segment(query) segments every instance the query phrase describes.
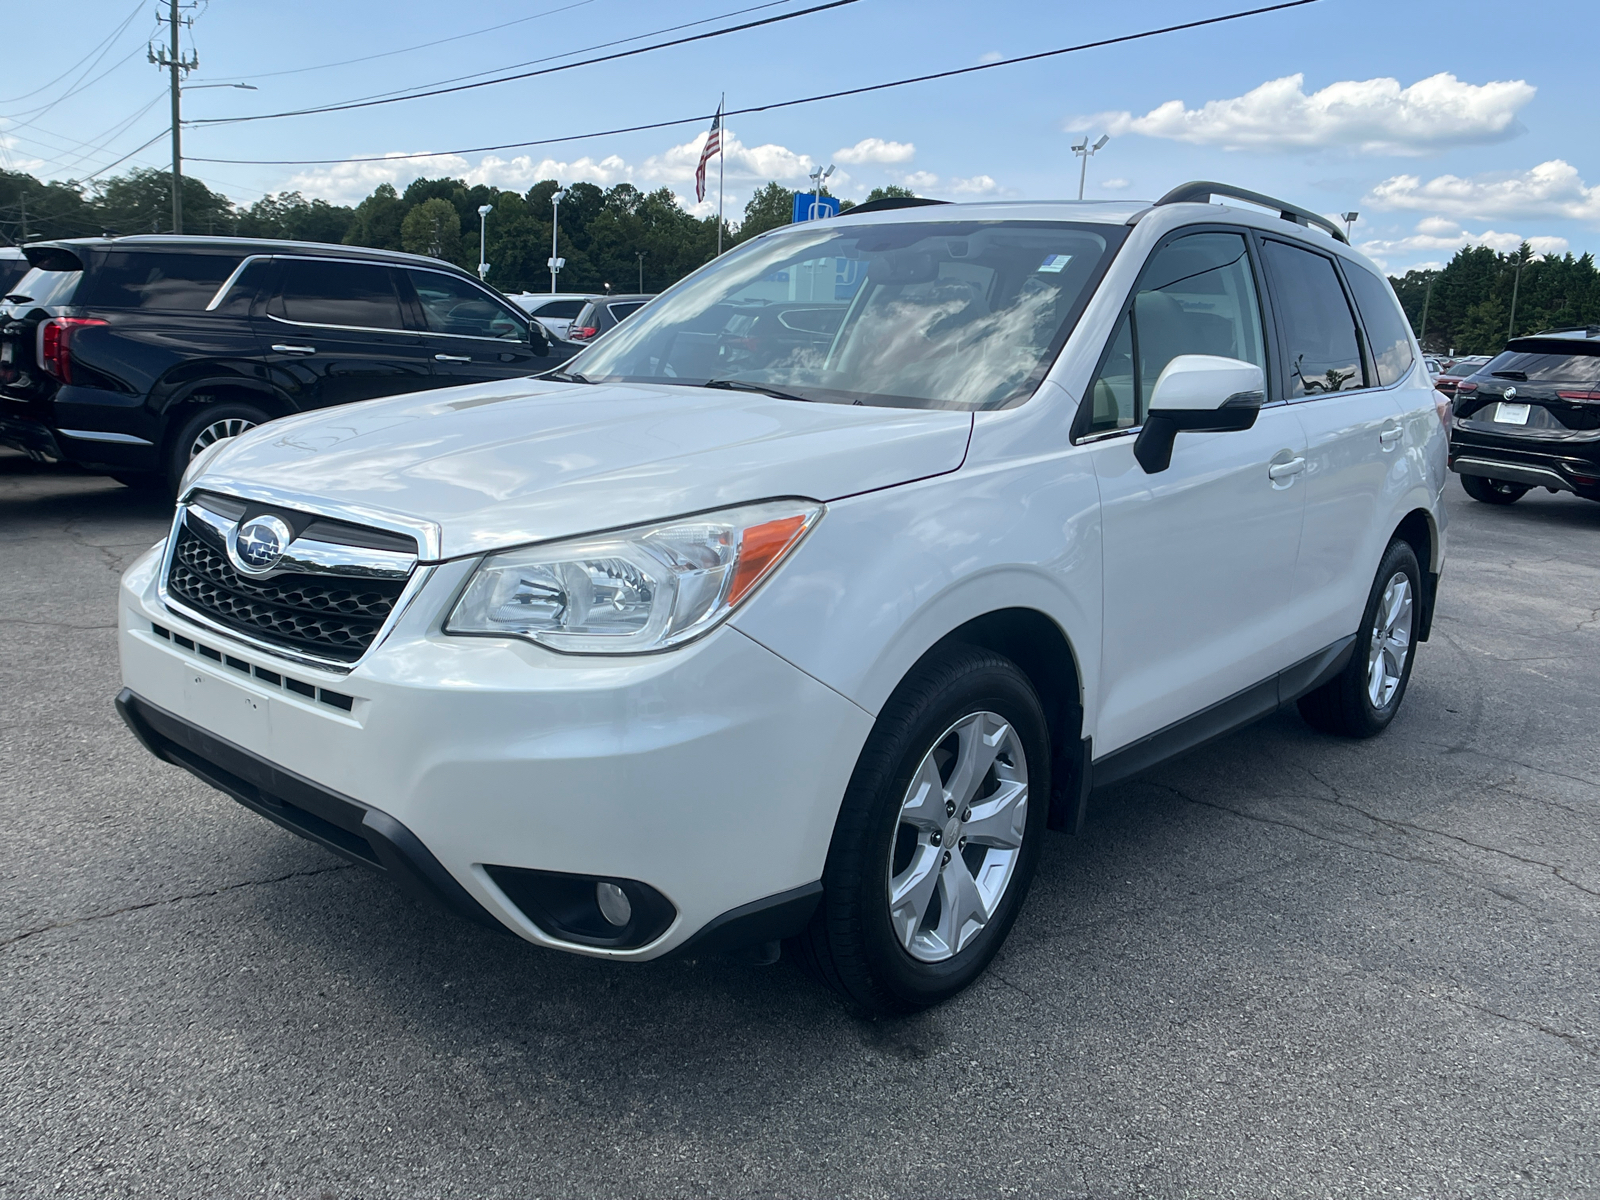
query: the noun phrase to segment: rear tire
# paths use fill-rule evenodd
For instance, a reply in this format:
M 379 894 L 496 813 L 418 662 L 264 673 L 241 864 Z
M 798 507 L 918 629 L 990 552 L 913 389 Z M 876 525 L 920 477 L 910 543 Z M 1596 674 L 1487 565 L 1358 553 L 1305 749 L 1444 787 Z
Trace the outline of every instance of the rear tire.
M 252 405 L 230 401 L 202 404 L 180 425 L 171 443 L 165 475 L 168 491 L 175 495 L 191 459 L 203 449 L 216 441 L 236 436 L 270 420 L 270 414 Z
M 917 667 L 887 702 L 863 750 L 844 797 L 823 874 L 824 896 L 811 924 L 792 944 L 802 964 L 868 1014 L 907 1013 L 938 1004 L 965 988 L 983 971 L 1004 940 L 1024 900 L 1045 834 L 1050 792 L 1049 734 L 1042 706 L 1027 677 L 1009 660 L 987 650 L 958 645 Z
M 1481 502 L 1494 505 L 1508 505 L 1514 503 L 1530 490 L 1527 486 L 1505 482 L 1475 475 L 1461 475 L 1462 487 L 1470 497 Z
M 1353 738 L 1367 738 L 1382 732 L 1393 719 L 1403 700 L 1411 671 L 1422 610 L 1421 570 L 1412 546 L 1396 538 L 1386 550 L 1370 592 L 1349 664 L 1334 679 L 1298 700 L 1298 708 L 1305 722 L 1322 731 Z

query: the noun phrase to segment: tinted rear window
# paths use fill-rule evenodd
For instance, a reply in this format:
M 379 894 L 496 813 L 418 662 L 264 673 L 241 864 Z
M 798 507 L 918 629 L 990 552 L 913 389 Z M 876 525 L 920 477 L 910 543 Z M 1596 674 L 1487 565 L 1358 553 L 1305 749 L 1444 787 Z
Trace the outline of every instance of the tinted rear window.
M 9 294 L 13 289 L 13 285 L 26 275 L 31 268 L 25 259 L 8 259 L 0 259 L 0 295 Z
M 546 303 L 533 309 L 533 314 L 543 318 L 556 319 L 566 319 L 575 318 L 586 306 L 584 301 L 578 300 L 565 300 Z
M 27 298 L 26 304 L 42 306 L 69 305 L 81 278 L 81 271 L 46 271 L 32 268 L 8 293 Z
M 1594 385 L 1600 383 L 1600 354 L 1567 354 L 1506 351 L 1478 370 L 1489 374 L 1520 373 L 1530 382 Z
M 612 317 L 619 322 L 631 315 L 644 306 L 644 302 L 632 302 L 615 304 L 608 306 Z
M 1346 274 L 1367 332 L 1380 386 L 1387 386 L 1397 382 L 1412 365 L 1411 331 L 1399 308 L 1388 282 L 1347 261 Z
M 291 321 L 313 324 L 378 329 L 404 329 L 400 300 L 388 268 L 369 264 L 285 259 L 279 300 L 282 316 Z
M 1353 317 L 1331 260 L 1317 253 L 1275 241 L 1267 241 L 1264 247 L 1275 285 L 1275 295 L 1290 371 L 1290 395 L 1298 398 L 1364 387 L 1362 364 Z
M 88 285 L 78 299 L 78 303 L 97 308 L 203 311 L 242 260 L 242 255 L 113 251 L 90 272 Z

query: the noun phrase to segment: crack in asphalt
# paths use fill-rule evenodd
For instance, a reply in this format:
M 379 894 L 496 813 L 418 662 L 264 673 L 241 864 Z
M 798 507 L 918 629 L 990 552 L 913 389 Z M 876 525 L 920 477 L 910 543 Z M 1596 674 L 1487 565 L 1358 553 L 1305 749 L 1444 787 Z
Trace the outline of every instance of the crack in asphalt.
M 1540 911 L 1520 897 L 1500 890 L 1485 882 L 1465 876 L 1452 868 L 1452 864 L 1440 859 L 1401 854 L 1371 846 L 1362 846 L 1317 832 L 1291 821 L 1247 812 L 1218 803 L 1199 799 L 1169 785 L 1150 784 L 1189 803 L 1225 812 L 1245 820 L 1285 828 L 1317 841 L 1359 853 L 1383 857 L 1408 864 L 1435 867 L 1469 886 L 1482 890 L 1526 910 L 1540 919 L 1547 919 Z
M 1462 1008 L 1482 1013 L 1496 1018 L 1507 1023 L 1521 1026 L 1560 1040 L 1572 1048 L 1590 1057 L 1600 1058 L 1600 1052 L 1579 1035 L 1552 1028 L 1540 1022 L 1503 1013 L 1482 1005 L 1446 997 L 1441 997 L 1447 1002 Z
M 293 872 L 267 879 L 247 880 L 204 891 L 190 893 L 129 905 L 113 910 L 76 917 L 27 930 L 8 938 L 0 939 L 0 949 L 12 946 L 39 934 L 139 911 L 194 900 L 214 897 L 250 887 L 263 886 L 284 882 L 294 879 L 321 875 L 353 869 L 355 864 L 342 863 L 327 867 Z
M 80 631 L 101 630 L 113 630 L 119 628 L 115 622 L 106 624 L 80 625 L 64 622 L 34 620 L 10 617 L 0 617 L 0 624 L 16 625 L 74 630 Z
M 1600 898 L 1600 892 L 1577 883 L 1562 874 L 1562 868 L 1554 864 L 1531 858 L 1498 847 L 1476 842 L 1462 836 L 1394 818 L 1381 817 L 1345 800 L 1337 787 L 1308 768 L 1303 768 L 1306 774 L 1329 791 L 1332 796 L 1316 798 L 1357 814 L 1379 826 L 1398 832 L 1407 831 L 1431 835 L 1489 853 L 1499 855 L 1523 864 L 1547 869 L 1556 878 L 1583 893 Z

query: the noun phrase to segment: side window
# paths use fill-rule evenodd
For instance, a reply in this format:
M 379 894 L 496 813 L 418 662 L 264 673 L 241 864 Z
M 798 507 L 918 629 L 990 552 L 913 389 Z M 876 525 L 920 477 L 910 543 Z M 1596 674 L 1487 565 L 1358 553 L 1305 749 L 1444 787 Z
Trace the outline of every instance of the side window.
M 283 318 L 301 323 L 388 330 L 404 330 L 401 304 L 389 268 L 368 264 L 290 258 L 283 260 L 284 270 L 277 305 Z
M 568 319 L 575 318 L 585 306 L 585 302 L 580 300 L 564 300 L 547 303 L 535 310 L 535 315 L 549 319 Z
M 1131 307 L 1117 327 L 1104 361 L 1091 386 L 1092 410 L 1090 433 L 1129 428 L 1141 425 L 1157 380 L 1169 361 L 1182 354 L 1204 354 L 1240 359 L 1266 368 L 1262 320 L 1245 238 L 1238 233 L 1212 232 L 1182 236 L 1160 249 L 1147 264 Z
M 421 302 L 429 330 L 435 333 L 506 340 L 523 340 L 527 335 L 527 326 L 508 309 L 468 281 L 445 273 L 411 269 L 407 274 Z
M 1286 354 L 1289 395 L 1293 399 L 1366 387 L 1354 318 L 1332 261 L 1321 254 L 1268 239 L 1265 251 L 1273 286 L 1274 304 L 1279 316 Z
M 200 253 L 160 253 L 141 251 L 112 251 L 90 275 L 90 286 L 78 302 L 98 308 L 203 311 L 242 260 L 241 256 Z
M 1411 366 L 1413 358 L 1410 330 L 1387 281 L 1354 264 L 1347 262 L 1345 273 L 1367 332 L 1380 386 L 1388 386 L 1397 382 Z

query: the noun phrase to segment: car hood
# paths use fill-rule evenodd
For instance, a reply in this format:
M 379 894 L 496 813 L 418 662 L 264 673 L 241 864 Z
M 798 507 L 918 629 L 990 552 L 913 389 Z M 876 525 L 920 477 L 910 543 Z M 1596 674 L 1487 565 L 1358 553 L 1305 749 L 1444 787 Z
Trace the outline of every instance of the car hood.
M 243 435 L 209 463 L 199 486 L 276 500 L 314 511 L 325 505 L 437 527 L 437 557 L 449 558 L 775 497 L 797 496 L 826 501 L 956 470 L 964 459 L 973 422 L 970 413 L 798 402 L 755 394 L 675 386 L 620 384 L 585 385 L 523 379 L 388 398 L 290 417 Z

